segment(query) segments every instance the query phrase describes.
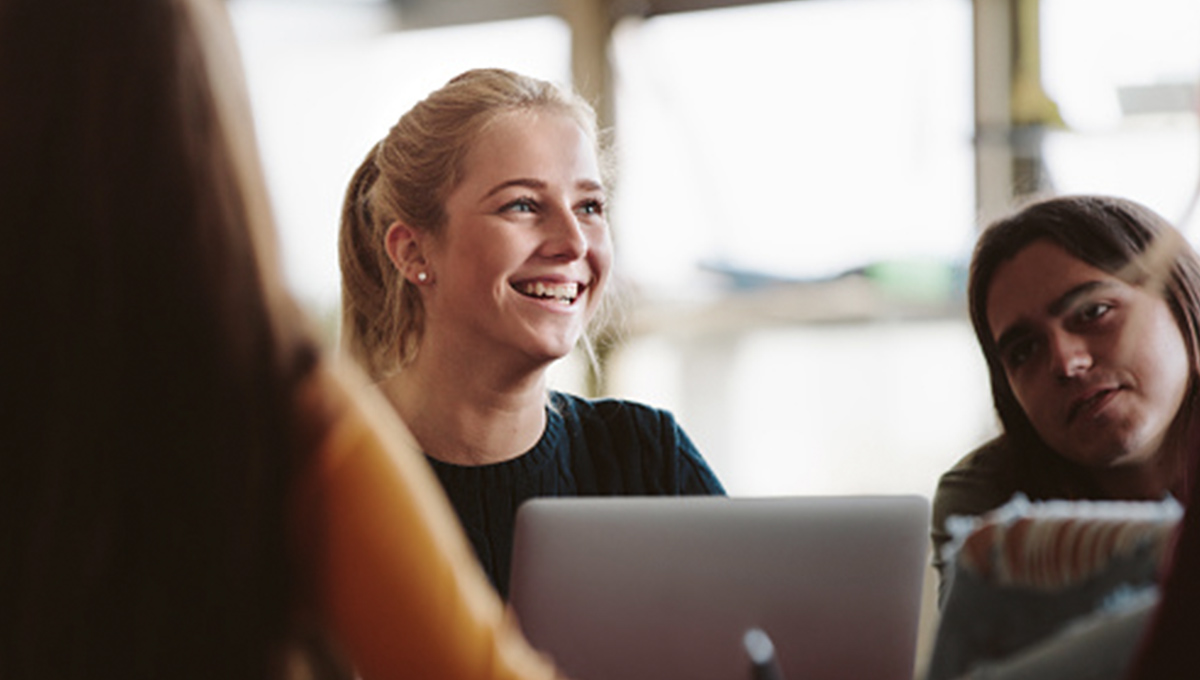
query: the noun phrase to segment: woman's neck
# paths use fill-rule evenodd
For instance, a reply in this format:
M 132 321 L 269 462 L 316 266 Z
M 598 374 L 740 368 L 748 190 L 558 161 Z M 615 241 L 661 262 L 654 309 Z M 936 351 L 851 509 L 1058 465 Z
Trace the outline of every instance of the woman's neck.
M 418 355 L 410 365 L 381 383 L 380 388 L 408 426 L 426 454 L 440 461 L 468 466 L 498 463 L 518 457 L 533 447 L 541 437 L 545 427 L 547 390 L 544 369 L 516 377 L 495 375 L 463 362 L 437 362 L 431 357 Z
M 1180 499 L 1184 481 L 1187 451 L 1193 450 L 1194 445 L 1189 442 L 1193 435 L 1189 435 L 1189 431 L 1194 429 L 1189 419 L 1179 419 L 1173 424 L 1154 455 L 1137 464 L 1120 465 L 1092 471 L 1092 478 L 1108 498 L 1127 500 L 1159 500 L 1169 493 Z
M 1166 466 L 1167 461 L 1156 460 L 1150 463 L 1139 465 L 1120 466 L 1092 471 L 1092 478 L 1106 497 L 1119 500 L 1159 500 L 1167 493 L 1179 494 L 1175 487 L 1179 477 L 1174 470 L 1174 466 Z

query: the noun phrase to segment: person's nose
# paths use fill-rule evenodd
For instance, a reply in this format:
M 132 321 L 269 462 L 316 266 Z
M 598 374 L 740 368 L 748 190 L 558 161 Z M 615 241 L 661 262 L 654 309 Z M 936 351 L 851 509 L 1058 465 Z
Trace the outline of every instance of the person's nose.
M 546 236 L 542 251 L 545 256 L 558 260 L 570 261 L 582 258 L 587 252 L 589 247 L 588 240 L 578 217 L 568 204 L 552 210 L 543 224 Z
M 1086 340 L 1078 335 L 1063 331 L 1052 333 L 1049 342 L 1049 348 L 1052 365 L 1051 369 L 1058 380 L 1065 382 L 1083 375 L 1093 366 L 1093 356 Z

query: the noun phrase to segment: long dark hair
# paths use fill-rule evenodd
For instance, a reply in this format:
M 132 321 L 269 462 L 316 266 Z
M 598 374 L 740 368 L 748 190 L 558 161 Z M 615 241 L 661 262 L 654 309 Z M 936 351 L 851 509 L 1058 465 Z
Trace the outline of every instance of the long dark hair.
M 1126 267 L 1159 240 L 1176 236 L 1172 226 L 1153 210 L 1131 200 L 1107 196 L 1077 195 L 1056 197 L 1034 202 L 988 226 L 981 234 L 972 257 L 968 286 L 969 311 L 974 330 L 988 366 L 995 408 L 1014 451 L 1038 468 L 1039 474 L 1030 476 L 1055 487 L 1075 487 L 1079 494 L 1086 494 L 1087 477 L 1079 466 L 1052 452 L 1039 436 L 1012 392 L 987 319 L 987 301 L 994 274 L 1000 265 L 1012 259 L 1034 241 L 1049 240 L 1084 262 L 1103 271 L 1129 278 L 1131 284 L 1144 285 L 1155 273 L 1136 268 L 1130 270 Z M 1181 434 L 1187 425 L 1181 421 L 1195 409 L 1195 380 L 1200 368 L 1200 261 L 1193 250 L 1180 237 L 1172 242 L 1178 247 L 1167 263 L 1170 269 L 1162 279 L 1162 293 L 1183 335 L 1190 357 L 1193 383 L 1174 429 Z
M 316 348 L 280 283 L 269 248 L 271 227 L 246 119 L 234 120 L 242 104 L 227 97 L 239 72 L 213 73 L 229 44 L 214 47 L 208 36 L 231 36 L 220 4 L 201 0 L 5 0 L 0 6 L 0 306 L 5 350 L 0 360 L 0 481 L 0 678 L 259 678 L 279 676 L 290 634 L 298 578 L 288 548 L 288 490 L 312 441 L 297 421 L 293 394 L 315 362 Z

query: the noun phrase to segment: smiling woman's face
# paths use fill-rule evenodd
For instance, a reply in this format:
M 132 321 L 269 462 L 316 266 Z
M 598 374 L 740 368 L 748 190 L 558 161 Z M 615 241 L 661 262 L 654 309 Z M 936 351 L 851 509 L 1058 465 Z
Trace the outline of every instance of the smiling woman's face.
M 1008 380 L 1017 401 L 1043 440 L 1062 456 L 1091 467 L 1111 467 L 1144 463 L 1156 456 L 1186 395 L 1190 374 L 1187 346 L 1165 299 L 1083 262 L 1048 240 L 1035 241 L 996 269 L 987 298 L 987 320 Z
M 427 254 L 434 280 L 426 289 L 426 341 L 450 341 L 488 356 L 511 351 L 538 364 L 560 358 L 573 348 L 597 308 L 612 265 L 612 249 L 595 143 L 570 116 L 550 111 L 523 111 L 502 115 L 488 126 L 466 156 L 464 177 L 446 201 L 447 223 Z

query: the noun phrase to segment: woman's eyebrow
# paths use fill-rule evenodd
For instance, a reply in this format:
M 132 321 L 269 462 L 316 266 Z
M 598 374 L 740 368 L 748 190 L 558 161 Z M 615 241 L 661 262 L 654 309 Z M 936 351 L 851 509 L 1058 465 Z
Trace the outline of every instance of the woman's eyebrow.
M 1053 317 L 1061 316 L 1080 299 L 1096 291 L 1117 286 L 1113 281 L 1101 280 L 1095 280 L 1082 283 L 1072 288 L 1047 306 L 1047 313 Z
M 494 186 L 484 194 L 483 198 L 487 199 L 504 190 L 511 187 L 521 187 L 539 190 L 545 189 L 548 185 L 545 181 L 532 178 L 516 178 L 504 181 Z M 595 191 L 604 192 L 604 186 L 598 181 L 589 179 L 579 180 L 576 184 L 576 188 L 585 191 Z
M 504 181 L 494 186 L 485 193 L 484 198 L 490 197 L 506 189 L 514 186 L 535 189 L 544 189 L 548 186 L 546 182 L 538 179 L 530 178 L 516 178 Z M 604 185 L 597 180 L 587 179 L 576 181 L 576 187 L 581 190 L 588 191 L 604 191 Z
M 485 194 L 483 198 L 488 198 L 510 187 L 523 187 L 531 189 L 544 189 L 547 184 L 543 181 L 531 178 L 516 178 L 501 182 L 493 187 Z
M 1049 316 L 1054 317 L 1061 316 L 1081 298 L 1097 291 L 1117 287 L 1115 282 L 1104 280 L 1095 280 L 1082 283 L 1070 289 L 1047 305 L 1046 311 Z M 1027 320 L 1019 319 L 1003 331 L 996 339 L 996 346 L 998 351 L 1003 352 L 1005 348 L 1030 332 L 1032 326 Z

